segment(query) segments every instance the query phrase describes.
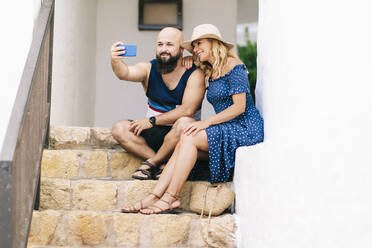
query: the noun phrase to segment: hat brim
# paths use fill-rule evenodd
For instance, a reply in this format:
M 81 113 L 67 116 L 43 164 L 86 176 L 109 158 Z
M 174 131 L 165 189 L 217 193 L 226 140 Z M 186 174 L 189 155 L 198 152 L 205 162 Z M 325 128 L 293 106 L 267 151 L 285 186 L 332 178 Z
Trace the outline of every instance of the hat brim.
M 225 44 L 226 46 L 229 50 L 233 48 L 235 46 L 232 43 L 228 42 L 227 42 L 223 40 L 219 37 L 215 35 L 211 34 L 206 34 L 197 38 L 187 41 L 184 42 L 180 45 L 192 54 L 193 53 L 193 49 L 192 42 L 195 42 L 193 41 L 205 38 L 210 38 L 218 40 Z

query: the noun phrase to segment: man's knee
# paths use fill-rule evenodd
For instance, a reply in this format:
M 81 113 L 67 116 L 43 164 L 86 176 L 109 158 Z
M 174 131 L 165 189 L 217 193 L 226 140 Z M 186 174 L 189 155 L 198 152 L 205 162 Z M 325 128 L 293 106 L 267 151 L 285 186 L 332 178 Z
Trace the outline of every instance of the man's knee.
M 120 121 L 119 121 L 114 124 L 111 130 L 111 135 L 112 133 L 113 138 L 119 141 L 124 141 L 126 137 L 129 132 L 130 126 L 130 121 L 124 120 Z

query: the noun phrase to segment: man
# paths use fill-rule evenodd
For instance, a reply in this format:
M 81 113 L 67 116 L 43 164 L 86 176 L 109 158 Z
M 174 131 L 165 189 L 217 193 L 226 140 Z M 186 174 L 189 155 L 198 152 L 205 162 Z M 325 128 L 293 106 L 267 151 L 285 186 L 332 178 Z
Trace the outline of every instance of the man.
M 146 118 L 132 121 L 123 120 L 115 123 L 112 129 L 112 135 L 120 144 L 124 149 L 144 159 L 140 167 L 131 177 L 142 180 L 151 179 L 157 179 L 161 172 L 159 169 L 160 165 L 164 163 L 174 149 L 178 141 L 184 126 L 193 121 L 194 113 L 196 119 L 200 119 L 200 108 L 205 92 L 204 75 L 202 71 L 193 67 L 187 70 L 182 64 L 182 59 L 183 49 L 181 46 L 183 39 L 182 33 L 178 29 L 168 27 L 161 30 L 157 37 L 156 58 L 150 62 L 139 63 L 133 66 L 128 66 L 122 61 L 124 57 L 118 56 L 126 53 L 122 46 L 118 47 L 123 42 L 117 42 L 112 45 L 111 50 L 111 60 L 112 68 L 115 74 L 119 79 L 128 81 L 141 82 L 148 99 L 148 109 Z

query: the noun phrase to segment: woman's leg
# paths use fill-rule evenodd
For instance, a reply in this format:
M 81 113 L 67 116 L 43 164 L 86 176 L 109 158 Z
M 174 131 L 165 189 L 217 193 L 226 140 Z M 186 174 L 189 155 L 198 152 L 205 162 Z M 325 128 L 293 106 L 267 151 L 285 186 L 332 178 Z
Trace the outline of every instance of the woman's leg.
M 173 155 L 177 153 L 179 145 L 177 145 L 175 151 L 170 159 L 166 165 L 160 178 L 154 189 L 153 188 L 152 193 L 147 196 L 139 202 L 132 206 L 126 206 L 122 208 L 123 213 L 124 212 L 137 212 L 141 209 L 150 206 L 163 196 L 164 193 L 170 182 L 173 173 L 175 162 L 176 164 L 176 156 L 173 156 Z
M 141 209 L 141 213 L 147 214 L 151 214 L 165 211 L 171 208 L 175 208 L 179 206 L 181 202 L 177 198 L 191 170 L 195 164 L 198 154 L 198 150 L 204 151 L 208 151 L 208 145 L 207 136 L 205 130 L 201 130 L 197 135 L 193 136 L 182 135 L 180 141 L 177 146 L 176 150 L 172 156 L 175 160 L 174 168 L 172 168 L 172 173 L 170 176 L 170 182 L 166 189 L 166 193 L 164 193 L 161 199 L 154 204 L 148 208 Z

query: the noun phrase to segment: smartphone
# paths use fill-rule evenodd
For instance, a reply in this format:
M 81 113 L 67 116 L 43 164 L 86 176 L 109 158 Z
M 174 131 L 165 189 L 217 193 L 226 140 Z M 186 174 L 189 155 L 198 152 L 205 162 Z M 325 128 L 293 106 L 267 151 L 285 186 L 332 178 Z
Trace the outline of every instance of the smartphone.
M 125 54 L 119 55 L 122 56 L 131 57 L 135 57 L 136 55 L 137 46 L 132 44 L 127 44 L 123 45 L 120 44 L 116 46 L 125 47 Z

